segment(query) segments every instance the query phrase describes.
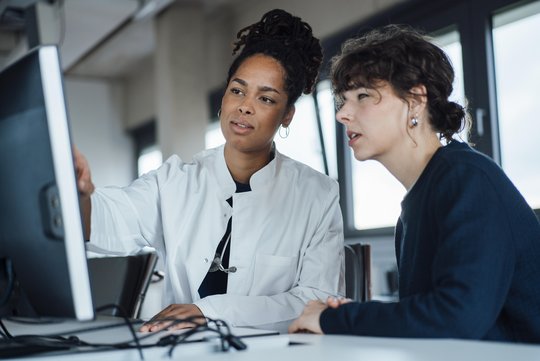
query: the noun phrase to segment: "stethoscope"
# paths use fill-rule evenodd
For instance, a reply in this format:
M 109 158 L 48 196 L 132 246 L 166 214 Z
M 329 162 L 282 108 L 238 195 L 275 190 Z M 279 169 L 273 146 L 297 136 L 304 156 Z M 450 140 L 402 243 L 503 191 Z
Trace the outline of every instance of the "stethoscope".
M 224 268 L 222 264 L 223 262 L 223 256 L 231 238 L 231 233 L 229 233 L 220 255 L 220 254 L 216 252 L 215 257 L 210 268 L 208 272 L 215 272 L 219 270 L 220 271 L 227 273 L 233 273 L 237 271 L 237 268 L 233 266 L 228 268 Z

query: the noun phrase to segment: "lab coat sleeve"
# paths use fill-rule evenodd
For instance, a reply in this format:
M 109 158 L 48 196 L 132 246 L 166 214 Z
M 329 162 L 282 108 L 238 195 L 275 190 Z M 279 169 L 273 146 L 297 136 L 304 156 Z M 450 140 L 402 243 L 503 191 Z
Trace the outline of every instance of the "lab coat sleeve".
M 130 254 L 135 253 L 145 246 L 156 247 L 162 239 L 161 215 L 159 203 L 158 180 L 158 170 L 142 176 L 126 187 L 111 187 L 97 188 L 91 198 L 92 205 L 91 216 L 91 243 L 94 251 L 113 252 L 119 254 Z M 165 169 L 170 165 L 164 165 Z
M 289 323 L 300 315 L 308 300 L 317 299 L 323 300 L 332 295 L 344 295 L 343 223 L 339 205 L 338 186 L 335 184 L 325 203 L 321 219 L 311 240 L 307 240 L 307 247 L 302 247 L 295 284 L 289 291 L 268 296 L 226 294 L 209 296 L 195 303 L 206 317 L 223 319 L 231 325 L 237 327 L 248 326 L 285 331 Z

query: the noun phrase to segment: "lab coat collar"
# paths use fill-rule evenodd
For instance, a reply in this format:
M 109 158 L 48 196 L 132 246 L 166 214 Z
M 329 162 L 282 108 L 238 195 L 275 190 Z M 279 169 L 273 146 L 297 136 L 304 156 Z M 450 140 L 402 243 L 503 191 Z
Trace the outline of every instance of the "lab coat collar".
M 273 159 L 264 167 L 252 175 L 250 181 L 250 185 L 252 190 L 258 190 L 270 186 L 275 178 L 278 168 L 282 161 L 282 155 L 278 152 L 274 142 L 272 146 L 272 151 L 274 155 Z
M 224 155 L 224 145 L 202 153 L 207 154 L 211 154 L 208 160 L 214 163 L 212 167 L 217 185 L 225 199 L 227 199 L 236 192 L 236 185 L 228 169 Z M 270 186 L 277 173 L 279 165 L 282 163 L 283 157 L 277 150 L 273 143 L 274 158 L 264 167 L 252 175 L 250 182 L 250 186 L 253 192 L 254 191 Z

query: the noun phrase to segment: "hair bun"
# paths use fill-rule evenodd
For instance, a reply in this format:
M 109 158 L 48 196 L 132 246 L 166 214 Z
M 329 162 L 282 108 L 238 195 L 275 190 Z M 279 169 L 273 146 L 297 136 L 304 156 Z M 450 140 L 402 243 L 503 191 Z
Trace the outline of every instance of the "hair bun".
M 263 14 L 261 20 L 240 30 L 237 34 L 237 39 L 234 43 L 233 55 L 240 51 L 237 59 L 244 59 L 255 54 L 262 54 L 270 56 L 281 62 L 286 71 L 288 77 L 286 87 L 291 101 L 295 102 L 302 92 L 307 94 L 311 92 L 316 81 L 323 58 L 321 45 L 319 40 L 313 36 L 311 26 L 298 17 L 280 9 L 275 9 Z M 238 64 L 234 64 L 230 70 L 235 70 Z
M 260 21 L 244 28 L 237 33 L 238 40 L 234 43 L 233 55 L 243 46 L 248 47 L 260 42 L 265 42 L 269 41 L 281 43 L 281 45 L 295 49 L 306 47 L 306 40 L 312 38 L 312 30 L 309 24 L 305 23 L 298 17 L 294 16 L 283 10 L 279 9 L 275 9 L 264 14 Z

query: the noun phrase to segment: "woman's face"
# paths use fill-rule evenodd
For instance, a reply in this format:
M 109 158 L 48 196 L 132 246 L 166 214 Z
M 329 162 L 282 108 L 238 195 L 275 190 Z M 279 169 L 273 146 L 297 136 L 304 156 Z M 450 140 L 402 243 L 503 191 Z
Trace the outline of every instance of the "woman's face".
M 288 97 L 284 87 L 285 71 L 279 62 L 271 57 L 258 54 L 246 59 L 239 67 L 235 74 L 231 77 L 222 100 L 220 121 L 222 130 L 227 146 L 244 153 L 269 153 L 274 136 L 281 124 L 288 126 L 294 113 L 294 107 L 287 107 Z
M 361 160 L 375 159 L 380 160 L 399 151 L 398 145 L 407 135 L 407 122 L 409 117 L 408 104 L 396 95 L 389 84 L 381 81 L 381 86 L 375 89 L 359 88 L 347 91 L 343 93 L 344 102 L 336 117 L 339 122 L 345 125 L 350 146 L 354 153 L 356 159 Z

